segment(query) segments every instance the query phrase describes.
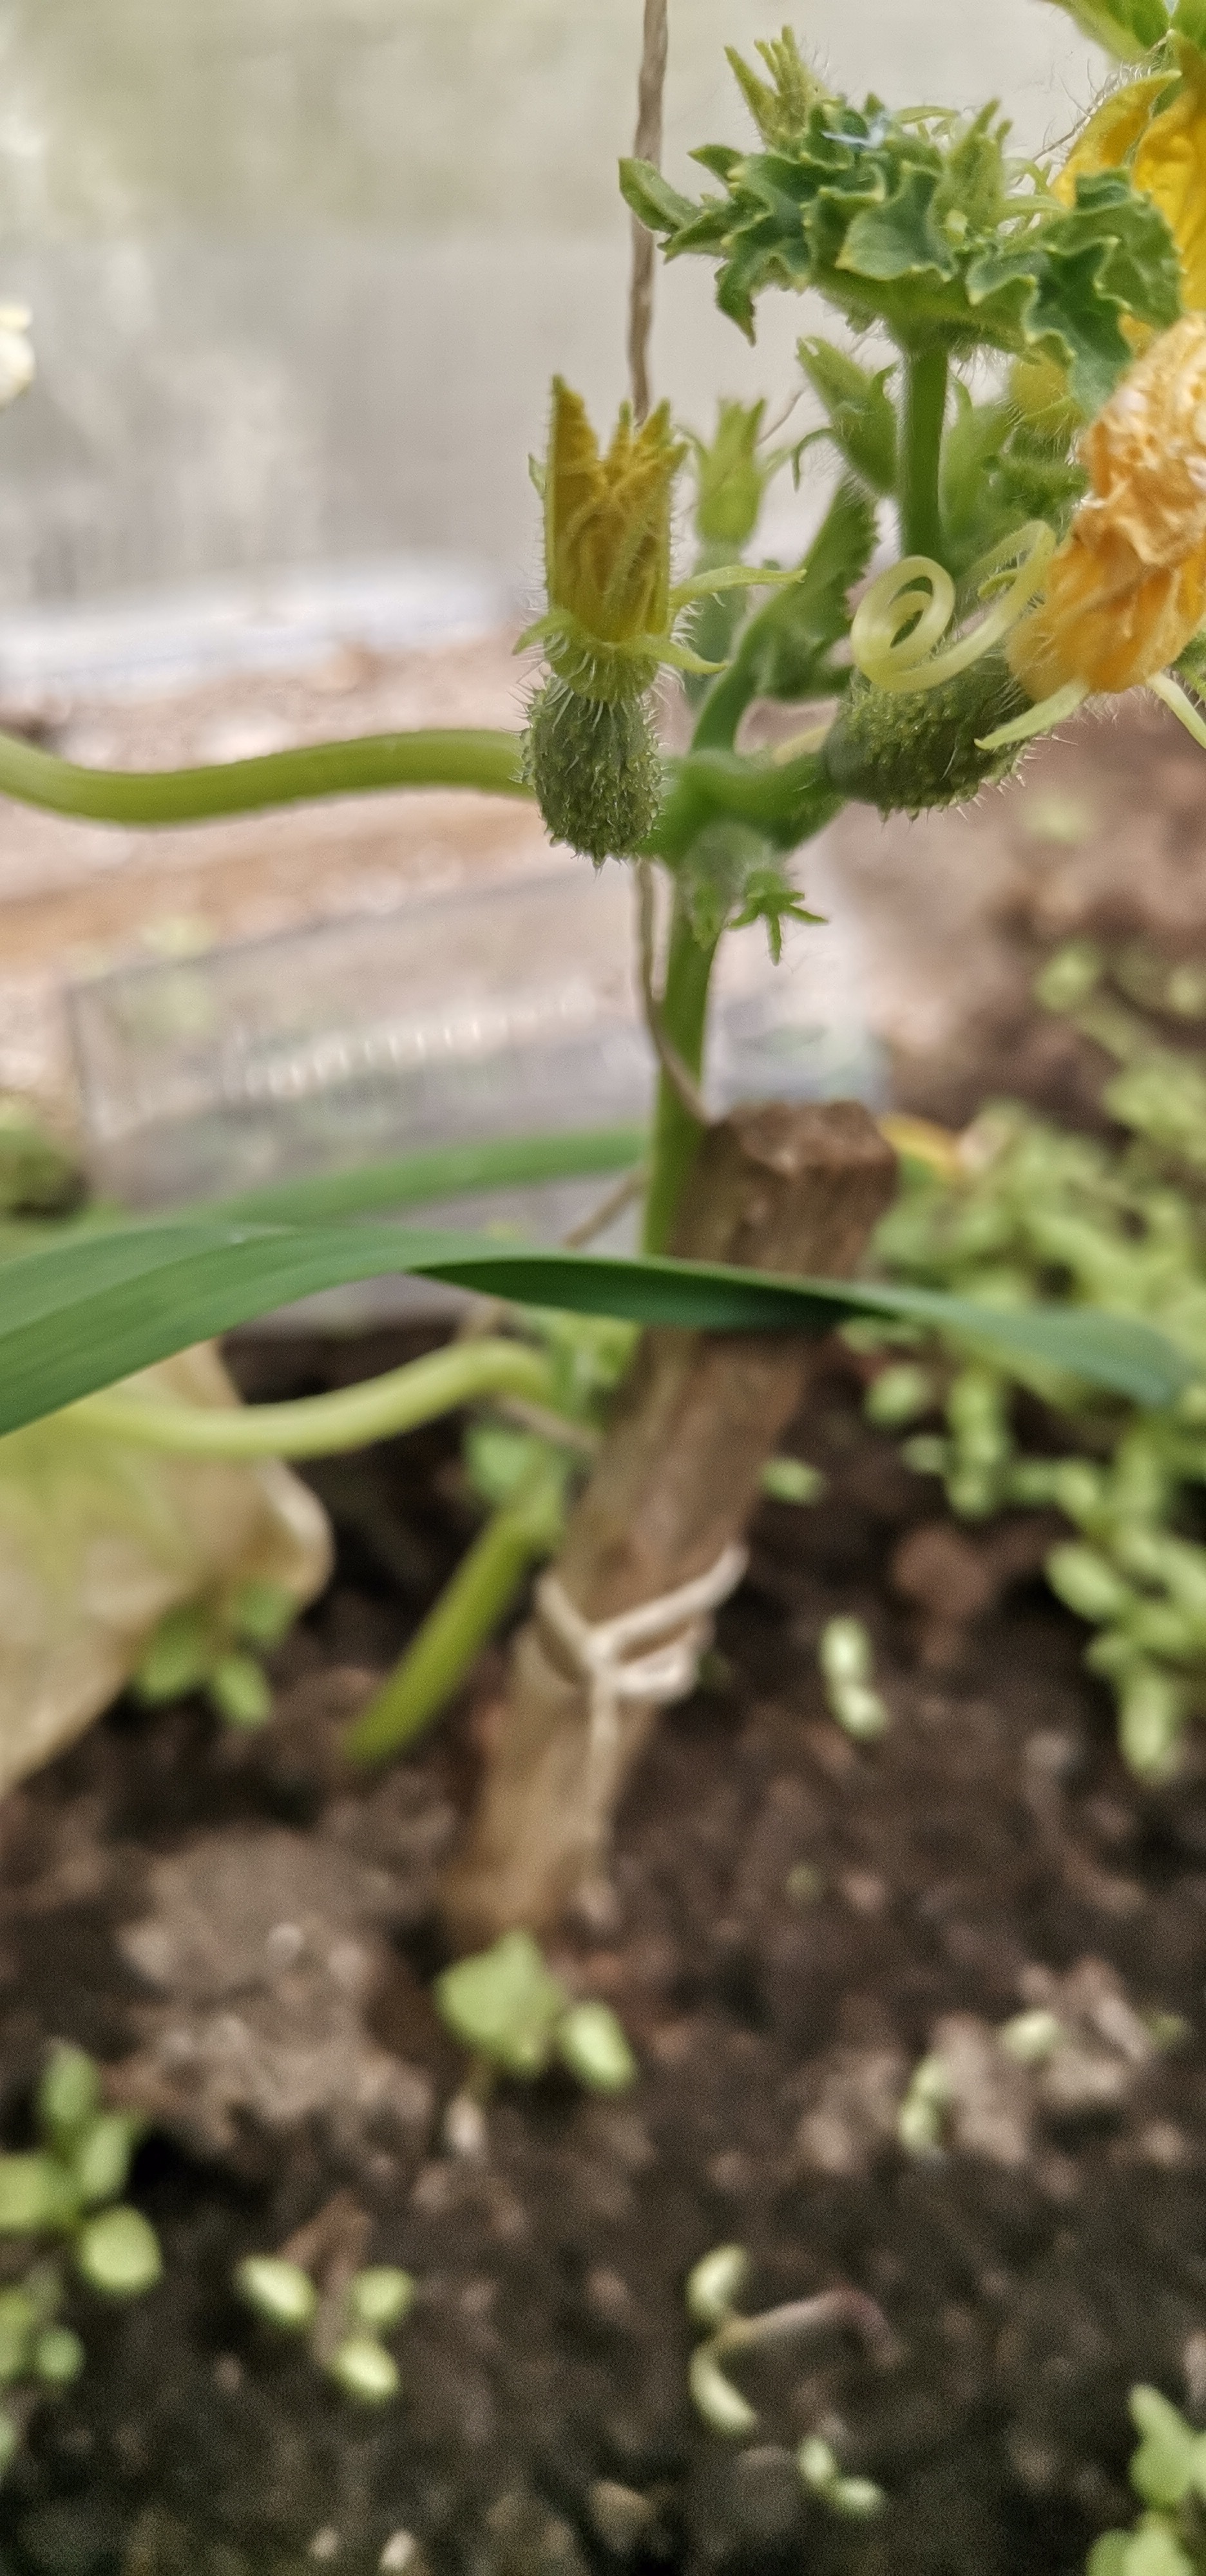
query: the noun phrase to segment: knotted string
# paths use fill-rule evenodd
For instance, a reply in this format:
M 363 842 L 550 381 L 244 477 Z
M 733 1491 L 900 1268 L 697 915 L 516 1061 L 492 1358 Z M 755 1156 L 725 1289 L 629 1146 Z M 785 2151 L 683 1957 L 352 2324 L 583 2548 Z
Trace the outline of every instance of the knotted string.
M 603 1622 L 590 1623 L 570 1600 L 556 1574 L 548 1570 L 536 1585 L 536 1607 L 585 1680 L 590 1698 L 586 1802 L 593 1814 L 610 1795 L 619 1756 L 619 1711 L 622 1702 L 646 1702 L 665 1706 L 688 1695 L 695 1684 L 701 1659 L 713 1638 L 713 1612 L 738 1587 L 748 1563 L 748 1550 L 736 1543 L 726 1546 L 710 1570 L 676 1589 Z M 635 1655 L 630 1650 L 644 1646 L 650 1651 Z

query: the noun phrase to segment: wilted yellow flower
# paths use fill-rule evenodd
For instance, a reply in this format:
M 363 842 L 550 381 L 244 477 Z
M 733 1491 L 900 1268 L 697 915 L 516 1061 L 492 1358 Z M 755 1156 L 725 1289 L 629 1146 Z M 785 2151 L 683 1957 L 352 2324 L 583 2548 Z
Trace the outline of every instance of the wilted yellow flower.
M 1013 630 L 1007 646 L 1010 669 L 1037 703 L 1078 685 L 1085 692 L 1119 692 L 1151 679 L 1179 657 L 1206 617 L 1206 314 L 1191 313 L 1158 337 L 1132 367 L 1082 440 L 1080 452 L 1092 485 L 1047 571 L 1043 597 Z
M 1181 84 L 1169 101 L 1170 81 L 1168 74 L 1150 75 L 1111 95 L 1090 119 L 1054 185 L 1054 194 L 1070 207 L 1075 203 L 1077 178 L 1126 167 L 1134 189 L 1150 197 L 1164 217 L 1175 240 L 1181 263 L 1182 299 L 1187 310 L 1206 310 L 1206 59 L 1191 42 L 1176 43 Z M 1137 346 L 1147 335 L 1143 325 L 1130 325 Z

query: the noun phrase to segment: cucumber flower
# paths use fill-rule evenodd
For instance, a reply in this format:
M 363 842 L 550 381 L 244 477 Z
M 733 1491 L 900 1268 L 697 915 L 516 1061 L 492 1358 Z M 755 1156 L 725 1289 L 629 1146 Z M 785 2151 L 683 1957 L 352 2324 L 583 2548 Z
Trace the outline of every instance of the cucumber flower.
M 1011 671 L 1039 706 L 1058 695 L 1118 692 L 1153 680 L 1179 658 L 1206 617 L 1206 314 L 1193 312 L 1159 336 L 1135 363 L 1083 437 L 1080 450 L 1092 487 L 1047 568 L 1043 595 L 1014 628 L 1006 647 Z
M 1042 522 L 1021 529 L 978 568 L 986 612 L 979 624 L 952 642 L 945 636 L 955 608 L 955 586 L 939 564 L 910 557 L 874 582 L 856 612 L 851 639 L 855 666 L 878 693 L 906 693 L 912 710 L 924 704 L 923 693 L 959 688 L 943 709 L 957 731 L 962 723 L 986 765 L 970 760 L 971 781 L 1005 774 L 992 763 L 1061 721 L 1091 696 L 1149 686 L 1206 748 L 1206 723 L 1171 673 L 1206 621 L 1206 313 L 1193 312 L 1159 335 L 1136 360 L 1079 443 L 1091 487 L 1060 546 Z
M 636 427 L 629 406 L 622 404 L 610 445 L 602 452 L 581 398 L 555 378 L 547 461 L 533 473 L 544 503 L 547 610 L 520 638 L 516 650 L 539 643 L 551 674 L 532 700 L 526 749 L 530 775 L 549 833 L 596 860 L 633 854 L 652 827 L 661 798 L 661 763 L 645 699 L 661 664 L 706 675 L 721 667 L 702 659 L 675 629 L 683 612 L 695 601 L 729 587 L 771 584 L 798 577 L 737 564 L 721 565 L 674 586 L 671 576 L 673 488 L 688 446 L 674 437 L 666 403 Z
M 1153 73 L 1114 92 L 1090 118 L 1053 186 L 1053 194 L 1069 207 L 1075 205 L 1077 179 L 1125 168 L 1133 188 L 1153 201 L 1173 235 L 1180 261 L 1182 301 L 1187 311 L 1206 310 L 1206 58 L 1192 42 L 1176 40 L 1180 84 L 1171 95 L 1169 73 Z M 1138 348 L 1151 336 L 1146 326 L 1134 321 L 1123 326 Z
M 1151 200 L 1169 228 L 1179 260 L 1181 305 L 1186 312 L 1206 310 L 1206 58 L 1192 42 L 1177 39 L 1178 73 L 1153 72 L 1110 93 L 1087 121 L 1062 168 L 1051 182 L 1051 195 L 1070 210 L 1076 207 L 1078 181 L 1123 170 L 1135 191 Z M 1015 364 L 1010 390 L 1024 417 L 1053 438 L 1074 431 L 1082 419 L 1071 401 L 1066 367 L 1049 355 L 1027 355 Z M 1137 354 L 1151 342 L 1153 327 L 1132 314 L 1120 317 L 1123 335 Z

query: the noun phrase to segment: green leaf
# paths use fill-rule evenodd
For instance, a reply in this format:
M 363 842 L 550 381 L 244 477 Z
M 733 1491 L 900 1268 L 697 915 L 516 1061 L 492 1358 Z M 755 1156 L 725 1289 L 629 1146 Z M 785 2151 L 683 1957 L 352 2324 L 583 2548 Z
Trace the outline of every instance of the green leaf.
M 243 2259 L 234 2272 L 234 2285 L 241 2298 L 262 2318 L 285 2332 L 304 2333 L 313 2321 L 319 2305 L 318 2292 L 312 2279 L 301 2266 L 279 2256 L 253 2256 Z
M 1162 2521 L 1146 2521 L 1130 2539 L 1124 2564 L 1124 2576 L 1195 2576 L 1195 2564 L 1172 2528 Z
M 529 2079 L 541 2073 L 550 2060 L 557 2026 L 566 2013 L 570 1997 L 548 1969 L 538 1946 L 527 1931 L 517 1930 L 504 1935 L 490 1949 L 461 1960 L 437 1977 L 432 1992 L 438 2011 L 450 2030 L 469 2050 L 510 2073 Z
M 402 2323 L 414 2304 L 416 2285 L 413 2275 L 395 2266 L 373 2266 L 355 2275 L 350 2285 L 348 2296 L 349 2310 L 356 2323 L 368 2331 L 378 2334 L 389 2332 Z
M 851 1313 L 884 1314 L 918 1320 L 962 1336 L 978 1348 L 1058 1369 L 1151 1406 L 1169 1405 L 1191 1379 L 1190 1365 L 1164 1337 L 1139 1321 L 1084 1309 L 1035 1306 L 1001 1309 L 922 1288 L 786 1278 L 711 1264 L 545 1250 L 469 1233 L 424 1231 L 376 1222 L 321 1226 L 256 1225 L 199 1214 L 170 1221 L 137 1221 L 25 1251 L 5 1266 L 0 1324 L 0 1432 L 12 1430 L 176 1351 L 327 1287 L 401 1272 L 430 1277 L 523 1304 L 712 1331 L 794 1330 L 816 1335 Z
M 967 292 L 995 346 L 1042 347 L 1068 364 L 1073 399 L 1088 417 L 1100 409 L 1134 357 L 1120 326 L 1124 317 L 1134 316 L 1161 330 L 1180 314 L 1180 263 L 1172 233 L 1154 202 L 1133 190 L 1123 175 L 1107 172 L 1078 178 L 1075 207 L 1050 220 L 1015 246 L 993 246 L 968 267 Z
M 649 1143 L 645 1129 L 630 1126 L 528 1137 L 505 1137 L 443 1147 L 343 1172 L 272 1185 L 220 1202 L 224 1213 L 288 1222 L 312 1222 L 375 1210 L 392 1211 L 485 1190 L 624 1171 L 640 1162 Z
M 619 181 L 621 193 L 632 214 L 651 231 L 659 232 L 677 229 L 691 220 L 696 211 L 691 201 L 675 190 L 654 165 L 639 159 L 624 156 L 619 163 Z
M 480 1498 L 494 1510 L 508 1504 L 538 1463 L 549 1455 L 548 1442 L 504 1422 L 486 1419 L 471 1423 L 464 1439 L 464 1460 L 469 1479 Z
M 70 2227 L 78 2211 L 78 2196 L 71 2178 L 50 2156 L 27 2154 L 0 2156 L 0 2235 L 31 2235 Z
M 1132 355 L 1119 323 L 1129 315 L 1162 329 L 1179 311 L 1179 265 L 1171 234 L 1156 206 L 1115 172 L 1080 179 L 1076 208 L 1051 211 L 1004 159 L 1005 128 L 992 126 L 990 111 L 959 126 L 929 110 L 893 119 L 872 99 L 860 110 L 844 99 L 828 99 L 770 149 L 743 156 L 710 148 L 705 158 L 725 190 L 686 208 L 677 197 L 650 212 L 670 258 L 693 253 L 716 260 L 718 305 L 752 338 L 756 297 L 769 286 L 819 290 L 860 329 L 880 322 L 905 350 L 942 346 L 964 357 L 979 345 L 1009 352 L 1048 350 L 1069 367 L 1075 399 L 1084 411 L 1098 409 Z M 1157 0 L 1119 0 L 1119 6 L 1157 5 Z
M 187 1602 L 163 1614 L 142 1653 L 134 1675 L 134 1685 L 140 1698 L 149 1705 L 160 1705 L 183 1696 L 203 1683 L 211 1669 L 214 1653 L 213 1623 L 205 1606 Z
M 1083 34 L 1106 49 L 1117 61 L 1136 62 L 1167 35 L 1169 28 L 1168 13 L 1163 0 L 1054 0 L 1075 22 Z
M 57 2151 L 68 2152 L 98 2112 L 100 2096 L 99 2068 L 84 2051 L 66 2043 L 57 2043 L 52 2049 L 36 2090 L 35 2109 L 39 2131 Z
M 1153 2387 L 1140 2385 L 1131 2391 L 1130 2413 L 1143 2438 L 1130 2464 L 1130 2478 L 1136 2492 L 1146 2504 L 1158 2507 L 1178 2506 L 1192 2488 L 1197 2460 L 1198 2437 L 1175 2406 Z
M 272 1690 L 262 1667 L 253 1655 L 232 1650 L 216 1659 L 208 1678 L 209 1695 L 218 1714 L 230 1725 L 252 1731 L 266 1723 L 272 1712 Z
M 1132 2543 L 1132 2535 L 1122 2531 L 1112 2531 L 1100 2536 L 1091 2549 L 1086 2564 L 1085 2576 L 1128 2576 L 1129 2554 Z
M 129 2205 L 118 2205 L 85 2222 L 76 2241 L 75 2258 L 77 2269 L 93 2288 L 112 2298 L 123 2299 L 146 2294 L 162 2276 L 163 2260 L 156 2234 L 141 2212 Z
M 1179 0 L 1172 19 L 1173 32 L 1191 42 L 1200 50 L 1206 50 L 1206 0 Z
M 556 2051 L 568 2069 L 589 2089 L 607 2094 L 629 2088 L 636 2080 L 639 2069 L 622 2026 L 612 2009 L 600 2001 L 586 2001 L 572 2005 L 556 2031 Z
M 950 241 L 936 220 L 934 210 L 942 179 L 939 169 L 906 171 L 889 203 L 860 211 L 848 228 L 836 266 L 873 282 L 888 282 L 929 274 L 945 282 L 957 276 L 958 262 Z
M 90 2122 L 71 2159 L 72 2175 L 83 2207 L 91 2209 L 117 2199 L 126 2186 L 133 2155 L 141 2133 L 141 2121 L 134 2115 L 123 2112 L 101 2112 Z
M 803 339 L 796 345 L 800 365 L 827 414 L 829 432 L 846 462 L 876 494 L 890 495 L 895 489 L 897 438 L 896 410 L 884 388 L 894 372 L 890 366 L 873 377 L 844 352 L 822 338 Z

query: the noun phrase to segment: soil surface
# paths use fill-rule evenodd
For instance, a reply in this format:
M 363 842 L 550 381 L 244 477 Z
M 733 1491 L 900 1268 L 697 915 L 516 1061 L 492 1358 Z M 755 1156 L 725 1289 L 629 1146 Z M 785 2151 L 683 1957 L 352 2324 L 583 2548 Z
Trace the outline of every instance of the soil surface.
M 1082 1632 L 1037 1579 L 1050 1525 L 1017 1517 L 968 1537 L 861 1415 L 860 1361 L 837 1345 L 821 1356 L 793 1444 L 829 1479 L 822 1503 L 761 1508 L 746 1585 L 723 1614 L 709 1687 L 666 1718 L 622 1815 L 610 1900 L 568 1931 L 555 1962 L 573 1985 L 619 2010 L 641 2062 L 633 2092 L 589 2100 L 562 2077 L 497 2091 L 479 2156 L 451 2153 L 442 2122 L 462 2070 L 425 1994 L 440 1955 L 432 1884 L 471 1789 L 489 1666 L 452 1720 L 409 1760 L 364 1783 L 340 1768 L 338 1737 L 450 1568 L 471 1523 L 449 1426 L 313 1471 L 341 1535 L 336 1585 L 276 1657 L 277 1714 L 258 1736 L 224 1731 L 197 1701 L 150 1715 L 126 1703 L 2 1811 L 0 2061 L 7 2140 L 26 2138 L 31 2080 L 50 2037 L 73 2038 L 105 2059 L 110 2095 L 150 2114 L 133 2187 L 166 2249 L 162 2286 L 125 2309 L 76 2300 L 89 2366 L 70 2393 L 42 2406 L 0 2493 L 3 2576 L 350 2576 L 586 2576 L 586 2570 L 810 2571 L 834 2576 L 1073 2576 L 1096 2529 L 1126 2514 L 1127 2386 L 1140 2378 L 1206 2401 L 1206 1764 L 1198 1754 L 1174 1791 L 1141 1792 L 1119 1763 L 1105 1693 L 1081 1671 Z M 237 2305 L 231 2267 L 325 2213 L 324 2228 L 417 2275 L 417 2307 L 395 2339 L 404 2394 L 381 2411 L 359 2409 Z M 760 2420 L 744 2443 L 710 2432 L 689 2404 L 685 2274 L 709 2248 L 736 2241 L 750 2253 L 749 2310 L 845 2285 L 871 2295 L 892 2332 L 888 2356 L 839 2329 L 773 2347 L 740 2373 Z M 893 1723 L 876 1745 L 856 1748 L 826 1714 L 814 1651 L 823 1621 L 840 1610 L 868 1620 Z M 235 1345 L 248 1393 L 314 1389 L 398 1360 L 403 1343 Z M 888 2493 L 880 2520 L 843 2524 L 802 2493 L 793 2451 L 814 2430 Z M 913 2068 L 937 2048 L 952 2084 L 938 2147 L 906 2154 L 895 2125 Z M 1054 2009 L 1065 2038 L 1044 2067 L 1019 2067 L 995 2035 L 1021 2009 Z

